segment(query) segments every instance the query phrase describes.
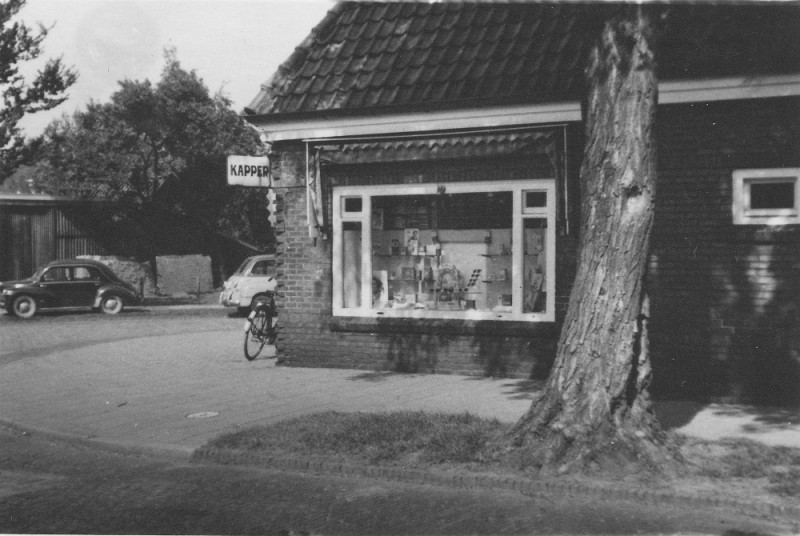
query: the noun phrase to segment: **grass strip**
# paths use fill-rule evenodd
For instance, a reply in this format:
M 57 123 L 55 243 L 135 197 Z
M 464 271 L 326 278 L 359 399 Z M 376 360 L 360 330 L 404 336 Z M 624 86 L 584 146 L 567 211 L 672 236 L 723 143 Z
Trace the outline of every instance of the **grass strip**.
M 367 463 L 375 465 L 399 465 L 421 469 L 447 465 L 471 469 L 491 467 L 511 472 L 519 471 L 513 456 L 513 449 L 507 449 L 507 438 L 512 425 L 493 419 L 485 419 L 467 413 L 449 414 L 405 411 L 380 413 L 344 413 L 331 411 L 307 415 L 266 426 L 259 426 L 224 434 L 209 442 L 207 447 L 282 456 L 323 456 L 351 463 Z M 681 450 L 694 476 L 712 481 L 764 481 L 766 492 L 784 497 L 800 497 L 800 449 L 771 446 L 747 439 L 727 439 L 719 441 L 707 441 L 683 437 L 681 443 Z

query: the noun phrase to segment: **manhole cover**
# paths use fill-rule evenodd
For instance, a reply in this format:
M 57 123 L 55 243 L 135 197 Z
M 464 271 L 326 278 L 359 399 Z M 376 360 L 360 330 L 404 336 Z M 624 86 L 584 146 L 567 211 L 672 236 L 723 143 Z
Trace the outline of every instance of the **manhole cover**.
M 206 412 L 200 412 L 194 413 L 187 415 L 187 418 L 192 419 L 197 419 L 214 417 L 219 415 L 219 412 L 208 411 Z

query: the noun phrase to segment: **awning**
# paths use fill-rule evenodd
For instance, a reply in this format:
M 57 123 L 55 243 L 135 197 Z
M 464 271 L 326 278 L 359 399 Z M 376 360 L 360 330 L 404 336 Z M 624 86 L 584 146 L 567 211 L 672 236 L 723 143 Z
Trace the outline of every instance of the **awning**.
M 349 164 L 399 162 L 406 161 L 475 158 L 514 155 L 524 155 L 547 154 L 552 151 L 557 136 L 554 130 L 539 130 L 496 133 L 469 134 L 446 136 L 406 138 L 315 144 L 315 148 L 319 150 L 321 164 Z

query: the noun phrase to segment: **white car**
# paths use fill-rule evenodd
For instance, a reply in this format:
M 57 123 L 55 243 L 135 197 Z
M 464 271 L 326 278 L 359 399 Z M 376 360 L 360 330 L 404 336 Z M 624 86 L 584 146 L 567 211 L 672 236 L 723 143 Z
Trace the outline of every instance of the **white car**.
M 257 302 L 261 297 L 266 297 L 268 292 L 275 292 L 277 285 L 275 277 L 276 260 L 274 255 L 258 255 L 246 258 L 236 272 L 225 281 L 219 300 L 221 304 L 227 307 L 237 307 L 239 311 L 244 313 L 250 310 L 253 304 Z

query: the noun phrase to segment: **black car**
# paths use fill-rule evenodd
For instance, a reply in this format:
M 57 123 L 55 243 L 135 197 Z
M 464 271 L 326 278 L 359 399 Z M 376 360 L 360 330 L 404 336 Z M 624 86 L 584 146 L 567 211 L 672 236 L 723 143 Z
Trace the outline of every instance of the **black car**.
M 100 310 L 108 314 L 117 314 L 127 305 L 135 305 L 141 303 L 141 296 L 134 287 L 118 278 L 110 268 L 98 261 L 78 259 L 65 259 L 51 262 L 38 270 L 32 277 L 23 280 L 0 282 L 0 307 L 4 307 L 10 315 L 26 318 L 31 318 L 39 309 L 89 307 Z

